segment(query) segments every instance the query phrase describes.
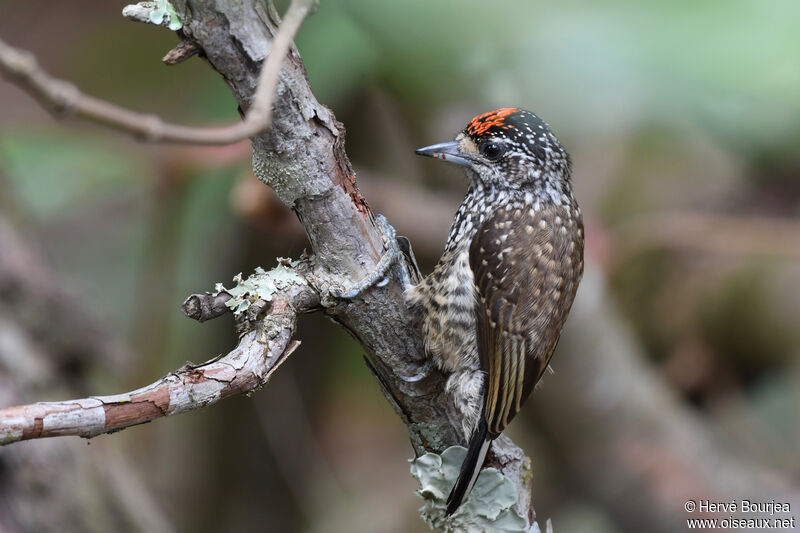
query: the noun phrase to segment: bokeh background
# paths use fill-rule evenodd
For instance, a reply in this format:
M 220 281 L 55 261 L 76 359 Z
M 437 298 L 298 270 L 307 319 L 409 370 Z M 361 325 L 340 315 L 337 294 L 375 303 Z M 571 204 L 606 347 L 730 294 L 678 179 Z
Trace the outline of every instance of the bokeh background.
M 683 531 L 685 499 L 743 498 L 800 502 L 800 53 L 800 4 L 793 0 L 482 2 L 474 0 L 411 1 L 324 0 L 296 39 L 316 95 L 347 127 L 347 149 L 368 202 L 410 238 L 425 272 L 435 263 L 466 184 L 460 170 L 413 156 L 413 148 L 450 139 L 473 115 L 502 106 L 524 106 L 546 119 L 573 156 L 576 191 L 587 220 L 587 273 L 553 368 L 509 433 L 533 458 L 535 507 L 540 519 L 552 518 L 556 532 Z M 178 307 L 187 295 L 304 250 L 306 237 L 293 216 L 250 172 L 248 143 L 216 149 L 144 145 L 85 122 L 52 120 L 31 98 L 3 80 L 0 84 L 0 405 L 118 392 L 147 384 L 188 361 L 201 362 L 236 344 L 230 316 L 201 325 L 184 318 Z M 313 315 L 300 321 L 302 347 L 263 390 L 203 410 L 91 440 L 67 439 L 22 443 L 0 450 L 0 531 L 196 531 L 408 532 L 428 530 L 418 517 L 407 434 L 362 362 L 362 350 L 339 328 Z M 236 104 L 224 84 L 200 58 L 167 68 L 159 60 L 179 40 L 168 30 L 127 22 L 119 15 L 124 2 L 78 0 L 63 2 L 1 0 L 0 34 L 7 43 L 33 51 L 47 70 L 100 97 L 184 123 L 206 124 L 237 120 Z

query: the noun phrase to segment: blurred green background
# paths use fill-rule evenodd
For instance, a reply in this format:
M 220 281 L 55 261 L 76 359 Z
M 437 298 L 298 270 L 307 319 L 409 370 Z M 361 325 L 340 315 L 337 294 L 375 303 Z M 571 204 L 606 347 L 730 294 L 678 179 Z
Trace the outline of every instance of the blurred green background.
M 502 106 L 521 106 L 545 118 L 573 156 L 575 189 L 586 217 L 588 270 L 646 370 L 677 402 L 666 416 L 688 416 L 746 465 L 798 492 L 800 433 L 800 64 L 800 3 L 789 0 L 495 2 L 324 0 L 296 38 L 316 95 L 347 127 L 347 149 L 368 202 L 410 238 L 425 272 L 435 263 L 466 184 L 459 170 L 413 156 L 413 148 L 450 139 L 473 115 Z M 11 395 L 11 403 L 120 392 L 147 384 L 189 360 L 199 362 L 226 351 L 236 342 L 230 317 L 200 325 L 185 318 L 178 307 L 186 296 L 259 266 L 271 267 L 276 256 L 298 256 L 307 244 L 294 216 L 251 176 L 248 144 L 213 149 L 146 145 L 81 121 L 54 122 L 28 95 L 4 81 L 0 85 L 0 220 L 9 223 L 104 336 L 127 347 L 124 358 L 89 358 Z M 161 519 L 163 531 L 424 531 L 407 462 L 411 454 L 405 430 L 363 364 L 361 349 L 339 328 L 314 315 L 299 323 L 303 346 L 264 390 L 196 412 L 93 440 L 90 445 L 61 442 L 15 444 L 14 452 L 70 446 L 81 460 L 110 457 L 142 481 L 136 492 Z M 199 58 L 168 68 L 159 59 L 179 41 L 170 31 L 126 21 L 119 15 L 124 3 L 86 0 L 64 2 L 0 0 L 0 36 L 11 45 L 33 51 L 46 69 L 96 96 L 175 121 L 199 125 L 237 120 L 236 105 L 224 82 Z M 583 428 L 551 422 L 576 411 L 562 411 L 561 398 L 582 393 L 559 386 L 559 358 L 604 356 L 561 353 L 528 411 L 509 431 L 534 459 L 534 505 L 540 518 L 552 517 L 556 532 L 675 531 L 654 522 L 659 504 L 672 519 L 684 518 L 677 496 L 654 497 L 647 511 L 631 509 L 620 490 L 653 490 L 653 478 L 607 479 L 579 454 Z M 22 489 L 6 482 L 8 531 L 46 531 L 47 526 L 9 494 Z M 93 518 L 83 498 L 62 506 L 86 523 L 78 530 L 105 530 L 101 511 Z M 0 291 L 0 318 L 30 330 Z M 114 517 L 115 531 L 141 531 L 139 519 Z M 51 487 L 48 499 L 71 498 Z M 696 498 L 703 497 L 703 481 L 694 480 Z M 666 467 L 662 478 L 679 475 Z

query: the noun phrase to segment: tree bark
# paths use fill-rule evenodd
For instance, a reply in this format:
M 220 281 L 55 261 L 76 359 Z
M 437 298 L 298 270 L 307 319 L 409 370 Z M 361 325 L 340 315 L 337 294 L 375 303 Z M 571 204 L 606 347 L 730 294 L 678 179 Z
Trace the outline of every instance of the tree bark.
M 326 312 L 360 342 L 387 398 L 407 426 L 416 455 L 429 451 L 439 453 L 449 446 L 461 442 L 456 429 L 449 425 L 445 411 L 444 376 L 433 369 L 423 380 L 410 383 L 400 377 L 417 375 L 426 359 L 417 317 L 413 316 L 404 302 L 403 288 L 395 275 L 386 286 L 374 288 L 352 301 L 335 301 L 329 291 L 349 287 L 368 276 L 385 252 L 383 236 L 367 203 L 358 191 L 353 170 L 344 149 L 344 129 L 329 110 L 318 102 L 312 93 L 301 58 L 293 46 L 284 65 L 273 103 L 273 122 L 269 130 L 253 138 L 253 166 L 259 179 L 274 189 L 280 199 L 294 210 L 304 227 L 314 253 L 309 281 L 319 293 Z M 183 0 L 173 2 L 184 24 L 183 35 L 202 49 L 203 55 L 228 84 L 241 108 L 247 110 L 257 85 L 259 69 L 270 51 L 271 40 L 279 24 L 277 15 L 259 3 L 199 0 Z M 535 516 L 530 502 L 529 461 L 522 451 L 506 437 L 495 442 L 490 463 L 513 481 L 519 490 L 518 507 L 522 515 Z M 408 264 L 396 264 L 392 267 L 413 270 Z
M 247 392 L 263 384 L 275 368 L 293 349 L 289 343 L 297 313 L 320 307 L 347 330 L 364 347 L 368 366 L 376 377 L 386 397 L 407 426 L 416 457 L 428 452 L 439 454 L 454 444 L 463 444 L 457 427 L 451 427 L 446 413 L 445 376 L 428 366 L 421 335 L 420 317 L 413 314 L 405 302 L 402 279 L 419 275 L 407 240 L 398 241 L 406 254 L 392 259 L 386 283 L 378 283 L 352 299 L 337 297 L 369 276 L 396 248 L 385 234 L 356 185 L 354 173 L 344 149 L 344 128 L 327 108 L 315 101 L 300 57 L 293 45 L 284 61 L 273 100 L 271 127 L 252 138 L 254 171 L 301 220 L 314 254 L 308 259 L 289 265 L 296 289 L 311 292 L 310 305 L 293 306 L 291 289 L 285 286 L 266 295 L 257 294 L 259 301 L 235 301 L 254 313 L 238 316 L 246 331 L 237 348 L 218 360 L 180 369 L 149 386 L 123 395 L 27 405 L 0 410 L 0 443 L 58 435 L 78 435 L 89 437 L 203 406 L 237 392 Z M 272 51 L 283 58 L 278 17 L 273 8 L 254 1 L 215 0 L 182 0 L 173 2 L 184 26 L 178 34 L 201 54 L 228 83 L 245 117 L 259 110 L 262 72 Z M 505 436 L 494 441 L 487 463 L 503 473 L 508 496 L 501 507 L 505 513 L 516 495 L 516 511 L 531 521 L 535 517 L 530 499 L 530 464 L 524 453 Z M 183 310 L 194 318 L 204 319 L 216 317 L 227 303 L 218 293 L 209 298 L 188 299 Z M 284 273 L 278 269 L 257 274 L 255 283 L 280 284 Z M 272 308 L 262 320 L 260 315 L 266 301 L 272 301 Z M 516 525 L 526 520 L 512 517 Z

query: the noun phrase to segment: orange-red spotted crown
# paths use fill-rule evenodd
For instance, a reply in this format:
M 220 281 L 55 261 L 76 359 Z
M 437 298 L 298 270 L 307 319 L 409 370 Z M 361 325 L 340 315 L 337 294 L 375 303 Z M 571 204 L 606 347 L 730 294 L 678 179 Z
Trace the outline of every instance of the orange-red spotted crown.
M 503 151 L 522 157 L 526 154 L 533 158 L 536 165 L 555 169 L 569 166 L 568 156 L 551 131 L 549 125 L 536 115 L 524 109 L 512 107 L 505 107 L 476 116 L 468 122 L 463 132 L 480 146 L 490 143 L 501 146 Z M 514 169 L 510 168 L 506 172 L 513 173 Z M 505 164 L 500 160 L 497 165 Z
M 493 128 L 505 130 L 511 129 L 513 126 L 507 118 L 514 114 L 520 113 L 519 108 L 507 107 L 502 108 L 479 115 L 470 120 L 466 127 L 466 131 L 470 136 L 475 137 L 482 136 L 487 133 Z

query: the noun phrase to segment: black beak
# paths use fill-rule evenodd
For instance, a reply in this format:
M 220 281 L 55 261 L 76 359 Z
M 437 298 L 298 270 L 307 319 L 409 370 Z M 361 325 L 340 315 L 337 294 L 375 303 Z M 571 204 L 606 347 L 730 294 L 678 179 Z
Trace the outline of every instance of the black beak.
M 473 157 L 460 151 L 459 144 L 457 141 L 449 141 L 418 149 L 414 152 L 419 155 L 437 158 L 449 162 L 468 167 L 472 165 Z

